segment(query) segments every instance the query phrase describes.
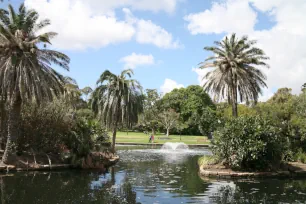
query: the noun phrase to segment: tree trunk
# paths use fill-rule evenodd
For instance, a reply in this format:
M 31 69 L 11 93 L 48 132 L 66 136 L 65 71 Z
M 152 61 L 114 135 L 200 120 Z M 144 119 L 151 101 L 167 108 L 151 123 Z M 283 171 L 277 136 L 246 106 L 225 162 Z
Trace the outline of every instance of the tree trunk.
M 169 137 L 169 128 L 167 128 L 167 137 Z
M 112 152 L 115 153 L 115 148 L 116 140 L 117 126 L 117 121 L 116 121 L 114 126 L 113 129 L 112 144 Z
M 1 98 L 0 105 L 1 106 L 0 109 L 1 113 L 0 132 L 1 136 L 0 141 L 0 148 L 1 150 L 5 148 L 5 143 L 7 135 L 7 113 L 4 100 L 2 99 Z
M 112 146 L 112 152 L 115 153 L 116 137 L 118 122 L 120 117 L 119 114 L 120 108 L 121 98 L 119 98 L 117 105 L 116 111 L 115 114 L 115 120 L 113 126 L 113 131 Z
M 237 103 L 235 99 L 233 99 L 232 102 L 232 113 L 233 117 L 238 117 L 238 110 Z
M 152 134 L 155 135 L 155 130 L 156 129 L 152 128 Z
M 15 143 L 17 140 L 19 133 L 20 126 L 21 108 L 21 100 L 17 100 L 11 102 L 9 109 L 8 122 L 8 131 L 6 145 L 4 153 L 2 159 L 2 163 L 7 163 L 8 157 L 12 150 L 12 143 Z
M 232 78 L 231 85 L 231 96 L 232 96 L 230 100 L 231 100 L 232 108 L 232 116 L 234 117 L 238 117 L 237 99 L 237 86 L 236 77 L 233 76 L 232 71 L 231 72 L 231 80 Z

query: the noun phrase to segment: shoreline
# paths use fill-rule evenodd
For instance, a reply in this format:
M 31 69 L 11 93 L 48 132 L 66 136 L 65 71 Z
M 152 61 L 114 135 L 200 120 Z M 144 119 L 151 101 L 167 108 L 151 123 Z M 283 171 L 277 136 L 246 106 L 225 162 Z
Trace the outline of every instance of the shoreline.
M 203 165 L 199 166 L 199 174 L 201 177 L 210 178 L 272 178 L 270 177 L 279 178 L 289 178 L 306 177 L 306 164 L 295 162 L 291 162 L 293 163 L 288 163 L 288 168 L 286 169 L 281 169 L 278 171 L 273 171 L 269 172 L 265 171 L 261 172 L 253 172 L 239 171 L 235 171 L 230 169 L 222 168 L 214 168 L 214 165 Z
M 116 145 L 120 145 L 127 146 L 132 145 L 147 146 L 162 146 L 165 144 L 155 143 L 141 143 L 125 142 L 120 142 L 116 143 Z M 203 147 L 210 148 L 211 145 L 207 144 L 185 144 L 188 145 L 190 147 Z
M 39 163 L 27 162 L 21 160 L 16 159 L 15 163 L 13 164 L 4 165 L 0 165 L 0 173 L 18 172 L 33 171 L 53 171 L 58 170 L 75 169 L 84 170 L 84 169 L 88 170 L 93 169 L 91 170 L 98 169 L 105 169 L 110 167 L 114 165 L 119 161 L 120 157 L 117 155 L 113 155 L 113 156 L 109 158 L 102 154 L 96 153 L 92 153 L 82 159 L 80 164 L 74 164 L 56 163 L 52 164 L 50 161 L 49 164 L 44 163 L 46 162 Z

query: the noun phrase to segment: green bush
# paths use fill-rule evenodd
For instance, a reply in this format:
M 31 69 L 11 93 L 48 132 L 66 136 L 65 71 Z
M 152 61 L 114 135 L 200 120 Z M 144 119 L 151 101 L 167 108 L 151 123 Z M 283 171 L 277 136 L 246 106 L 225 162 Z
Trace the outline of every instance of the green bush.
M 204 165 L 213 165 L 218 163 L 218 158 L 217 158 L 214 156 L 209 155 L 205 155 L 205 156 L 200 157 L 198 161 L 198 164 L 199 166 Z
M 306 153 L 302 151 L 304 150 L 300 149 L 299 149 L 297 153 L 295 155 L 294 160 L 298 162 L 301 162 L 306 164 Z
M 69 152 L 79 157 L 85 156 L 91 151 L 95 150 L 96 145 L 106 144 L 109 140 L 107 133 L 98 121 L 94 119 L 89 109 L 77 110 L 59 100 L 54 101 L 49 103 L 45 103 L 40 106 L 33 104 L 27 104 L 23 107 L 22 114 L 20 137 L 19 136 L 17 146 L 18 152 L 29 151 L 51 153 L 49 152 L 58 153 L 64 153 L 64 158 L 66 153 Z
M 279 165 L 283 157 L 283 152 L 285 152 L 287 148 L 286 138 L 282 134 L 282 130 L 276 127 L 269 121 L 257 116 L 246 116 L 244 117 L 234 118 L 227 122 L 223 128 L 214 133 L 213 152 L 223 163 L 234 169 L 253 170 L 268 170 Z
M 75 154 L 79 157 L 81 157 L 85 156 L 90 153 L 90 151 L 94 150 L 95 145 L 100 145 L 109 140 L 109 137 L 106 132 L 97 121 L 93 120 L 89 120 L 85 118 L 78 118 L 73 125 L 71 130 L 68 135 L 64 139 L 64 141 L 67 147 Z

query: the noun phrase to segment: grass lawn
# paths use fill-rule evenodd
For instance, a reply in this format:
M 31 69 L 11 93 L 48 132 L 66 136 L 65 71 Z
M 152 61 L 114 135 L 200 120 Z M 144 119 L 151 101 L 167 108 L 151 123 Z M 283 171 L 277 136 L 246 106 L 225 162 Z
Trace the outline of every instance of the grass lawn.
M 161 134 L 157 134 L 155 135 L 154 136 L 154 143 L 162 144 L 168 142 L 183 142 L 187 144 L 208 144 L 210 143 L 206 136 L 192 136 L 182 135 L 180 141 L 180 136 L 178 135 L 170 135 L 168 140 L 162 139 L 158 139 L 161 137 L 166 139 L 166 135 Z M 145 133 L 135 132 L 129 132 L 128 134 L 125 132 L 117 132 L 116 142 L 121 143 L 148 143 L 149 139 L 149 135 L 143 134 Z

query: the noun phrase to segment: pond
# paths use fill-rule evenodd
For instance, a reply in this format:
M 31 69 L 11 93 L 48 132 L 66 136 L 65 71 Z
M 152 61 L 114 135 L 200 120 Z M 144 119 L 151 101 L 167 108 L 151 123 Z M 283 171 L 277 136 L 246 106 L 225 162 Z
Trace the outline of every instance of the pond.
M 16 204 L 20 203 L 25 204 L 48 203 L 52 204 L 56 203 L 67 204 L 85 203 L 122 204 L 126 203 L 131 204 L 146 203 L 150 204 L 155 203 L 169 204 L 190 203 L 305 203 L 306 199 L 306 180 L 275 179 L 253 180 L 202 180 L 198 175 L 197 159 L 204 154 L 210 154 L 210 151 L 206 149 L 194 149 L 174 151 L 135 146 L 131 147 L 118 147 L 118 153 L 121 158 L 120 162 L 106 172 L 92 171 L 73 171 L 37 173 L 32 172 L 26 173 L 18 173 L 0 177 L 0 198 L 2 204 Z

